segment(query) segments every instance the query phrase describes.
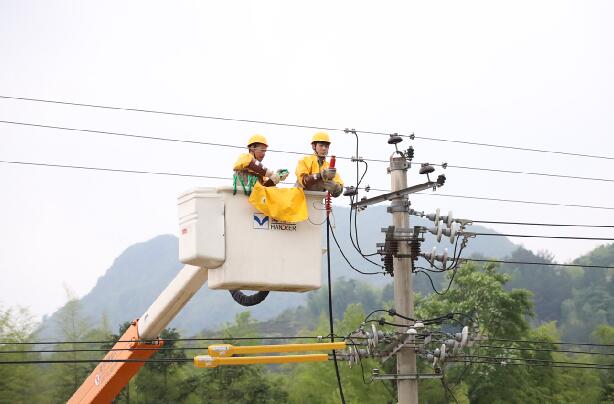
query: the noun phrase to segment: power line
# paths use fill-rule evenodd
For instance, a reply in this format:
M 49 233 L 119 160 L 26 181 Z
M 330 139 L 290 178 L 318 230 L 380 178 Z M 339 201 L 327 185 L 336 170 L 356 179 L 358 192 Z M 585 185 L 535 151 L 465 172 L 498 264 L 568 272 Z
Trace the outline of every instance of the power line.
M 589 343 L 567 342 L 559 342 L 532 340 L 524 340 L 508 339 L 488 337 L 487 338 L 488 341 L 500 341 L 522 343 L 541 344 L 564 345 L 588 346 L 601 347 L 614 347 L 614 344 L 603 344 Z
M 123 173 L 160 175 L 199 178 L 215 179 L 224 180 L 230 180 L 233 178 L 227 177 L 210 176 L 204 175 L 180 173 L 147 171 L 96 167 L 59 164 L 35 162 L 0 160 L 0 163 L 8 164 L 38 166 L 86 170 L 112 172 Z M 418 192 L 417 194 L 432 196 L 450 197 L 457 198 L 483 200 L 512 203 L 517 203 L 541 205 L 567 207 L 588 208 L 595 209 L 614 210 L 614 207 L 595 206 L 587 205 L 580 205 L 556 203 L 527 201 L 472 196 L 462 195 L 454 195 L 438 193 L 428 193 Z M 391 192 L 386 190 L 372 188 L 372 190 L 387 192 Z
M 146 363 L 151 362 L 158 363 L 162 363 L 193 362 L 193 358 L 176 358 L 172 359 L 102 359 L 83 359 L 61 360 L 32 360 L 10 361 L 0 361 L 0 365 L 12 365 L 35 364 L 64 364 L 87 363 Z
M 347 129 L 309 125 L 278 122 L 235 118 L 205 115 L 163 111 L 137 108 L 120 107 L 64 101 L 42 99 L 38 98 L 19 97 L 0 95 L 0 98 L 13 100 L 35 102 L 103 109 L 156 114 L 174 116 L 186 117 L 243 123 L 251 123 L 275 126 L 291 127 L 307 129 L 347 132 Z M 411 135 L 398 135 L 406 138 L 431 141 L 455 143 L 483 147 L 507 149 L 512 150 L 555 154 L 598 159 L 614 160 L 614 157 L 589 154 L 575 153 L 560 151 L 521 147 L 497 144 L 429 137 Z M 355 130 L 359 133 L 389 136 L 392 132 L 371 131 Z
M 241 340 L 245 340 L 249 341 L 256 340 L 279 340 L 302 339 L 316 339 L 321 340 L 323 336 L 282 336 L 272 337 L 268 336 L 252 337 L 230 337 L 193 338 L 162 339 L 162 341 L 169 342 L 192 341 L 218 341 Z M 158 340 L 105 340 L 101 341 L 47 341 L 25 342 L 0 341 L 0 345 L 52 345 L 75 344 L 106 344 L 122 342 L 125 343 L 147 343 Z
M 493 233 L 475 233 L 471 232 L 471 234 L 478 236 L 491 236 L 506 237 L 529 238 L 538 238 L 557 239 L 580 240 L 593 240 L 610 241 L 614 241 L 614 238 L 587 237 L 562 236 L 553 236 L 537 235 L 515 234 Z
M 245 146 L 200 141 L 188 139 L 180 139 L 155 136 L 130 134 L 123 132 L 116 132 L 90 129 L 76 128 L 61 126 L 1 120 L 0 123 L 14 125 L 67 131 L 88 133 L 122 137 L 144 140 L 192 144 L 217 147 L 223 147 L 237 149 L 244 149 Z M 512 170 L 477 167 L 464 166 L 449 164 L 432 164 L 430 165 L 452 168 L 499 173 L 530 175 L 543 176 L 568 179 L 608 182 L 614 182 L 614 179 L 591 177 L 585 177 L 548 173 Z M 271 152 L 299 155 L 304 155 L 304 152 L 273 149 L 267 149 Z M 365 158 L 361 160 L 366 163 L 367 161 L 381 163 L 388 163 L 388 160 Z M 352 157 L 342 156 L 337 156 L 337 158 L 345 160 L 352 160 Z
M 577 157 L 595 158 L 598 159 L 614 160 L 614 157 L 597 155 L 576 153 L 560 151 L 540 149 L 520 147 L 505 145 L 485 143 L 468 141 L 437 138 L 421 136 L 409 135 L 416 139 L 431 141 L 455 143 L 484 147 L 495 148 L 508 149 L 512 150 L 555 154 L 572 156 Z
M 539 363 L 547 364 L 566 365 L 596 366 L 608 366 L 609 368 L 614 369 L 614 365 L 605 365 L 601 363 L 593 363 L 577 362 L 561 361 L 533 358 L 506 357 L 499 357 L 476 355 L 468 355 L 463 358 L 474 359 L 483 359 L 501 361 L 523 361 L 534 364 Z
M 97 167 L 83 166 L 69 165 L 48 163 L 34 162 L 16 161 L 0 160 L 0 163 L 11 164 L 37 166 L 60 168 L 79 169 L 84 170 L 99 171 L 123 173 L 138 174 L 145 174 L 158 175 L 200 178 L 224 180 L 233 180 L 229 177 L 223 177 L 202 175 L 166 172 L 145 171 L 139 170 L 117 169 L 111 168 Z
M 588 365 L 590 366 L 572 365 L 546 364 L 540 363 L 529 363 L 507 362 L 500 362 L 485 360 L 486 361 L 470 360 L 469 361 L 463 360 L 451 360 L 450 363 L 463 363 L 468 365 L 475 364 L 484 364 L 497 365 L 502 367 L 509 366 L 528 366 L 526 367 L 534 366 L 543 367 L 562 368 L 585 369 L 606 370 L 610 370 L 614 369 L 614 366 L 610 366 L 604 365 L 596 366 Z
M 459 195 L 439 193 L 435 193 L 417 192 L 417 194 L 428 196 L 434 196 L 456 198 L 476 200 L 482 200 L 498 202 L 514 203 L 536 205 L 566 207 L 586 208 L 593 209 L 614 210 L 614 207 L 600 206 L 589 205 L 569 204 L 536 201 L 518 200 L 498 198 L 481 197 L 477 196 Z M 389 190 L 377 189 L 371 188 L 376 191 L 390 192 Z
M 0 354 L 22 354 L 45 353 L 68 353 L 91 352 L 100 352 L 123 351 L 162 351 L 185 350 L 206 350 L 209 348 L 205 346 L 206 347 L 177 347 L 171 348 L 167 347 L 153 348 L 143 348 L 139 347 L 131 348 L 121 348 L 99 349 L 73 349 L 31 350 L 4 350 L 0 349 Z
M 542 352 L 565 353 L 578 354 L 595 355 L 610 356 L 614 356 L 614 353 L 608 353 L 589 351 L 560 350 L 548 349 L 539 348 L 517 347 L 496 346 L 488 345 L 484 345 L 480 344 L 480 348 L 486 348 L 499 349 L 510 350 L 529 351 Z
M 614 225 L 599 225 L 577 224 L 563 224 L 543 223 L 521 222 L 497 221 L 475 220 L 471 220 L 472 223 L 498 224 L 511 225 L 541 226 L 548 227 L 548 226 L 555 227 L 576 227 L 599 228 L 614 228 Z
M 554 263 L 532 262 L 504 260 L 484 259 L 480 259 L 462 258 L 460 259 L 465 261 L 480 262 L 488 262 L 508 264 L 531 265 L 555 266 L 566 267 L 592 268 L 605 269 L 614 269 L 614 266 L 587 265 L 575 264 L 560 264 Z

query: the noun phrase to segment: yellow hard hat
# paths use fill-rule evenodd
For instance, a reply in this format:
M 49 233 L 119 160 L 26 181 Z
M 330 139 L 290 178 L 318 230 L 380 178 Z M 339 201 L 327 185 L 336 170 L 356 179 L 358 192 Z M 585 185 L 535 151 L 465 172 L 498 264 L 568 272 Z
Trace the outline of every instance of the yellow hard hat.
M 319 132 L 312 136 L 312 143 L 317 142 L 324 142 L 331 143 L 330 138 L 328 134 L 324 132 Z
M 266 139 L 263 135 L 256 134 L 256 135 L 251 136 L 248 141 L 247 144 L 248 147 L 253 144 L 255 143 L 259 143 L 263 144 L 268 147 L 268 143 Z

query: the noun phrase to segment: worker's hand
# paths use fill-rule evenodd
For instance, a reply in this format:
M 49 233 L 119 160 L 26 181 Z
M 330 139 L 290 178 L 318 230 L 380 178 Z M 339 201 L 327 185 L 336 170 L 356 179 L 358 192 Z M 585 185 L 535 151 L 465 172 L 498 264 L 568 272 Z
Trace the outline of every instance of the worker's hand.
M 272 172 L 271 171 L 270 175 L 267 175 L 268 178 L 273 181 L 273 182 L 276 186 L 280 181 L 280 178 L 276 173 Z
M 289 174 L 288 170 L 282 169 L 278 170 L 277 169 L 277 174 L 279 177 L 280 181 L 284 181 L 289 175 Z
M 328 168 L 322 171 L 322 175 L 324 179 L 331 180 L 335 178 L 336 172 L 336 168 Z
M 333 197 L 337 197 L 341 194 L 343 189 L 341 185 L 333 181 L 323 181 L 323 186 L 326 190 L 330 192 L 330 193 Z

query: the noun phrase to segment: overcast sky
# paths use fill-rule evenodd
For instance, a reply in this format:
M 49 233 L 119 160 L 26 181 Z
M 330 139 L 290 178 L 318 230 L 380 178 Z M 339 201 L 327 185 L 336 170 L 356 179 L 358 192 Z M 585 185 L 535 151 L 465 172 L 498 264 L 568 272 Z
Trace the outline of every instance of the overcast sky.
M 387 132 L 607 156 L 612 156 L 614 120 L 614 46 L 614 1 L 543 1 L 333 2 L 241 1 L 225 2 L 173 1 L 89 2 L 0 0 L 0 96 L 35 98 L 246 119 Z M 82 297 L 126 247 L 164 233 L 176 234 L 176 196 L 194 186 L 229 185 L 228 181 L 145 174 L 130 174 L 0 163 L 0 303 L 5 306 L 24 305 L 38 315 L 52 312 L 65 302 L 64 284 Z M 228 177 L 238 149 L 156 141 L 22 126 L 0 123 L 0 160 L 221 176 Z M 273 148 L 308 152 L 313 130 L 41 103 L 0 98 L 0 120 L 240 145 L 253 133 L 264 133 Z M 496 198 L 614 207 L 612 182 L 579 180 L 447 168 L 447 183 L 438 193 Z M 420 162 L 614 179 L 611 160 L 498 149 L 406 138 L 403 147 L 413 144 Z M 614 210 L 494 202 L 416 194 L 411 201 L 417 211 L 453 210 L 455 216 L 474 219 L 564 223 L 613 224 Z M 593 249 L 600 242 L 533 239 L 512 239 L 535 251 L 548 250 L 562 263 Z M 609 231 L 494 226 L 498 231 L 531 234 L 613 237 Z M 384 136 L 360 134 L 360 156 L 386 160 L 392 151 Z M 385 163 L 371 163 L 365 182 L 376 188 L 390 189 Z M 346 157 L 354 154 L 354 137 L 333 131 L 332 153 Z M 298 156 L 269 152 L 264 165 L 294 170 Z M 339 171 L 347 183 L 355 181 L 354 166 L 340 161 Z M 410 172 L 410 183 L 422 182 L 415 166 Z M 346 205 L 348 198 L 339 198 L 336 203 Z

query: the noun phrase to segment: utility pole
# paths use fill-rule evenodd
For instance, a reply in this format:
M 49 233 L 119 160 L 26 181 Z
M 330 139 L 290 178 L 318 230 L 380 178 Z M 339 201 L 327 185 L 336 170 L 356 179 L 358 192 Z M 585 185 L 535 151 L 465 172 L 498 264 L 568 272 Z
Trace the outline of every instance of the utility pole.
M 412 264 L 408 243 L 404 242 L 398 242 L 398 256 L 394 260 L 393 266 L 394 270 L 394 302 L 397 313 L 407 317 L 414 318 L 413 288 L 412 281 Z M 388 210 L 393 215 L 393 226 L 398 231 L 409 231 L 410 202 L 407 194 L 402 194 L 391 199 L 391 204 Z M 409 167 L 409 163 L 405 157 L 396 153 L 390 157 L 391 192 L 393 193 L 407 188 L 407 171 Z M 417 378 L 397 378 L 398 404 L 418 404 L 418 382 Z M 417 375 L 416 360 L 416 352 L 412 349 L 400 349 L 396 355 L 398 375 Z M 411 321 L 401 318 L 400 322 L 409 326 Z
M 445 175 L 439 175 L 436 181 L 431 181 L 429 175 L 435 169 L 427 163 L 422 163 L 418 173 L 427 175 L 427 182 L 407 187 L 407 173 L 414 155 L 414 150 L 411 146 L 405 151 L 400 151 L 397 146 L 403 139 L 397 134 L 391 134 L 388 143 L 395 146 L 395 152 L 391 156 L 388 171 L 391 176 L 391 192 L 364 199 L 351 204 L 352 209 L 363 209 L 370 205 L 390 201 L 388 211 L 393 217 L 393 225 L 381 230 L 386 233 L 386 242 L 378 244 L 386 272 L 394 277 L 394 310 L 399 315 L 395 322 L 407 327 L 406 333 L 396 336 L 395 347 L 384 355 L 383 362 L 396 355 L 397 365 L 396 374 L 382 375 L 378 369 L 374 369 L 374 380 L 397 380 L 398 404 L 418 404 L 418 379 L 434 378 L 432 374 L 417 374 L 415 340 L 416 330 L 413 323 L 414 311 L 412 278 L 413 262 L 420 254 L 420 243 L 423 239 L 420 234 L 420 227 L 411 230 L 409 226 L 410 209 L 409 194 L 431 189 L 435 190 L 445 184 Z M 372 324 L 373 330 L 369 337 L 370 343 L 377 347 L 380 336 Z M 346 190 L 346 195 L 356 195 L 357 190 L 352 187 Z M 439 234 L 444 231 L 439 226 Z M 419 326 L 423 328 L 424 324 L 420 322 Z

